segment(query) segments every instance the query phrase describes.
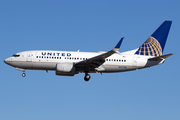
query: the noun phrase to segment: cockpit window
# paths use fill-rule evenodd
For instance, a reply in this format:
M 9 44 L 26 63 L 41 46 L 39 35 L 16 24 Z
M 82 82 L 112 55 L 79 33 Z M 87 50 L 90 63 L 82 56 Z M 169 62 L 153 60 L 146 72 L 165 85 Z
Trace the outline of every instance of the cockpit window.
M 20 55 L 15 54 L 13 55 L 11 56 L 13 57 L 19 57 Z

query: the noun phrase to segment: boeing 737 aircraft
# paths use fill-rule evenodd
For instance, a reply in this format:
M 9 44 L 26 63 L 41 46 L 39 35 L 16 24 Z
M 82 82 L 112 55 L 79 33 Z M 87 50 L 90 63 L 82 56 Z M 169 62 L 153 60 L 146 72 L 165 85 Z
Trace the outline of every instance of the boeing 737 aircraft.
M 52 70 L 56 72 L 56 75 L 67 76 L 73 76 L 79 73 L 85 73 L 84 81 L 89 81 L 91 76 L 87 73 L 106 73 L 121 72 L 135 70 L 150 67 L 156 65 L 162 64 L 168 56 L 174 55 L 172 53 L 170 54 L 162 55 L 168 35 L 171 25 L 172 21 L 164 21 L 154 33 L 138 48 L 134 50 L 129 51 L 120 53 L 119 50 L 121 44 L 124 38 L 121 38 L 115 47 L 111 50 L 107 52 L 82 52 L 76 51 L 78 52 L 62 51 L 41 50 L 31 51 L 26 51 L 17 53 L 10 57 L 4 60 L 5 63 L 11 66 L 17 68 L 15 69 L 23 71 L 22 77 L 26 77 L 25 70 Z

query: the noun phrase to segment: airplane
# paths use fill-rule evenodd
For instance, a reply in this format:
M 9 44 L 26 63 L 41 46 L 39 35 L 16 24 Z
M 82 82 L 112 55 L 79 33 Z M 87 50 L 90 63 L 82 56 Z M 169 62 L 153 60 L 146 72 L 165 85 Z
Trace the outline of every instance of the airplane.
M 51 70 L 56 72 L 56 75 L 65 76 L 73 76 L 79 73 L 85 73 L 84 81 L 88 81 L 91 77 L 88 73 L 109 73 L 122 72 L 142 69 L 145 68 L 157 65 L 164 63 L 165 59 L 173 54 L 173 53 L 162 55 L 171 25 L 173 21 L 164 21 L 155 31 L 139 48 L 125 52 L 120 53 L 119 50 L 122 42 L 124 38 L 121 38 L 113 49 L 106 52 L 98 51 L 100 52 L 80 52 L 79 50 L 75 52 L 67 51 L 59 51 L 43 50 L 27 51 L 19 52 L 4 60 L 5 63 L 23 72 L 21 76 L 26 77 L 25 70 L 45 70 L 47 71 Z

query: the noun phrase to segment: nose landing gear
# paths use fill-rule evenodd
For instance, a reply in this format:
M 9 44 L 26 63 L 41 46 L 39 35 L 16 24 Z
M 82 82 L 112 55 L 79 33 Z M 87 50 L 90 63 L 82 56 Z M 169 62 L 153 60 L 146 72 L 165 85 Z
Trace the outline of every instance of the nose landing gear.
M 25 77 L 26 75 L 24 71 L 22 74 L 22 77 Z
M 16 68 L 16 70 L 23 71 L 22 76 L 25 77 L 26 76 L 25 71 L 25 70 L 26 69 Z

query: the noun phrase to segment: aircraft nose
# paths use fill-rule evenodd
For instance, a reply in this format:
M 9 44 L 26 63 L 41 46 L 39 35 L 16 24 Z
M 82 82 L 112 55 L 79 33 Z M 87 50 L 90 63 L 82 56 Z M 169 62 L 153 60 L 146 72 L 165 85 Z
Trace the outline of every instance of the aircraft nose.
M 4 62 L 5 63 L 7 64 L 7 59 L 5 59 Z
M 4 61 L 4 63 L 9 64 L 10 62 L 10 58 L 6 58 Z

